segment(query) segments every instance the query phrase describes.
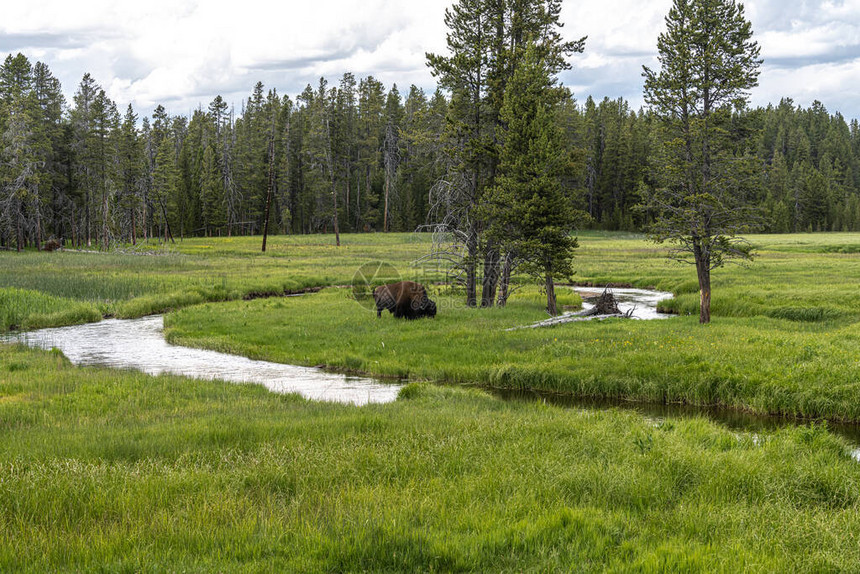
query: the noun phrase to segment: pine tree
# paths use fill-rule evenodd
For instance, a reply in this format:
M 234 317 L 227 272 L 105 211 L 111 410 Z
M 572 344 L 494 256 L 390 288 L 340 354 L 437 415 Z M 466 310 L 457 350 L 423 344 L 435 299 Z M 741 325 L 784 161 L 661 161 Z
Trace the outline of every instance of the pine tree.
M 372 229 L 381 216 L 378 209 L 379 185 L 382 161 L 381 153 L 384 129 L 384 114 L 385 94 L 383 84 L 371 76 L 359 81 L 358 99 L 358 141 L 357 160 L 359 173 L 356 183 L 355 214 L 355 229 L 363 231 Z
M 134 246 L 137 242 L 137 228 L 139 224 L 139 212 L 141 205 L 139 193 L 141 182 L 143 163 L 143 151 L 137 129 L 137 123 L 138 117 L 131 104 L 129 104 L 120 129 L 118 139 L 118 176 L 120 189 L 119 208 L 124 214 L 126 219 L 123 227 L 127 230 L 126 236 Z
M 170 137 L 165 136 L 161 141 L 156 156 L 152 179 L 152 200 L 156 210 L 155 220 L 162 226 L 164 241 L 174 241 L 173 234 L 170 224 L 171 219 L 175 220 L 176 214 L 171 212 L 170 208 L 172 204 L 170 200 L 177 192 L 177 186 L 179 174 L 176 165 L 174 143 Z
M 392 196 L 396 194 L 395 185 L 401 158 L 400 144 L 401 138 L 402 106 L 396 83 L 389 92 L 386 100 L 385 115 L 385 131 L 383 140 L 384 201 L 382 230 L 388 233 L 391 224 L 390 210 L 392 202 Z
M 736 236 L 747 230 L 754 219 L 744 199 L 745 183 L 727 180 L 740 160 L 728 153 L 722 124 L 731 105 L 743 105 L 747 98 L 747 90 L 756 85 L 761 62 L 757 43 L 752 40 L 752 27 L 745 17 L 743 7 L 732 0 L 675 0 L 666 20 L 667 30 L 658 37 L 658 48 L 661 67 L 659 73 L 644 67 L 646 101 L 661 120 L 665 132 L 661 158 L 661 184 L 652 193 L 648 203 L 659 215 L 651 229 L 652 237 L 658 241 L 670 240 L 676 243 L 678 259 L 685 260 L 690 256 L 696 267 L 700 290 L 700 323 L 710 322 L 711 281 L 709 273 L 730 258 L 750 258 L 749 246 Z
M 48 205 L 52 216 L 51 226 L 54 234 L 58 237 L 64 237 L 64 219 L 68 214 L 64 213 L 69 202 L 67 180 L 65 172 L 65 164 L 68 160 L 68 151 L 65 141 L 64 109 L 65 101 L 59 80 L 55 78 L 46 64 L 37 62 L 33 70 L 33 90 L 38 108 L 38 141 L 37 148 L 42 166 L 40 180 L 40 202 Z
M 5 237 L 13 237 L 18 251 L 25 247 L 27 233 L 30 227 L 27 216 L 32 215 L 35 241 L 39 247 L 41 239 L 41 200 L 39 194 L 40 176 L 44 163 L 40 159 L 37 134 L 38 114 L 37 100 L 32 89 L 32 67 L 25 56 L 19 53 L 16 57 L 8 56 L 0 70 L 0 105 L 2 109 L 2 150 L 0 168 L 0 220 Z M 32 207 L 32 214 L 28 214 L 28 207 Z
M 103 89 L 99 89 L 91 107 L 90 155 L 92 173 L 95 177 L 94 184 L 94 190 L 99 202 L 97 213 L 97 217 L 100 223 L 100 249 L 108 249 L 112 240 L 112 233 L 111 229 L 112 217 L 111 209 L 114 189 L 116 160 L 115 156 L 116 152 L 115 137 L 119 124 L 119 115 L 115 105 L 107 96 Z
M 505 127 L 500 120 L 500 110 L 509 82 L 515 73 L 526 42 L 531 42 L 539 58 L 551 75 L 569 67 L 565 57 L 584 49 L 584 38 L 574 42 L 563 42 L 560 32 L 561 0 L 460 0 L 446 11 L 448 56 L 427 54 L 428 64 L 442 87 L 451 91 L 451 101 L 448 109 L 447 154 L 449 164 L 446 176 L 435 188 L 436 218 L 440 228 L 459 238 L 465 249 L 462 265 L 465 276 L 467 306 L 477 306 L 477 268 L 480 257 L 485 262 L 481 306 L 493 306 L 498 277 L 499 256 L 497 247 L 490 241 L 482 241 L 481 230 L 488 224 L 478 218 L 486 190 L 493 186 L 499 159 L 498 145 Z
M 356 172 L 358 145 L 358 133 L 357 84 L 354 75 L 346 72 L 341 79 L 333 102 L 331 131 L 336 184 L 339 189 L 343 189 L 343 212 L 340 219 L 347 229 L 351 228 L 351 202 Z
M 95 123 L 93 118 L 95 102 L 100 89 L 91 75 L 87 73 L 83 77 L 78 89 L 74 96 L 74 107 L 71 114 L 73 141 L 75 184 L 78 191 L 78 201 L 82 204 L 83 220 L 82 224 L 84 237 L 87 247 L 92 245 L 93 220 L 92 213 L 92 202 L 98 189 L 97 165 L 98 157 L 96 138 L 93 132 Z
M 493 240 L 523 261 L 522 269 L 543 279 L 547 297 L 547 310 L 552 317 L 558 314 L 554 286 L 556 280 L 569 277 L 573 272 L 571 260 L 578 241 L 571 234 L 577 215 L 559 179 L 572 169 L 572 159 L 564 145 L 564 135 L 557 122 L 556 110 L 564 91 L 555 85 L 535 46 L 529 46 L 512 78 L 504 99 L 501 116 L 507 127 L 501 152 L 497 184 L 489 191 L 488 220 L 492 222 L 489 234 Z

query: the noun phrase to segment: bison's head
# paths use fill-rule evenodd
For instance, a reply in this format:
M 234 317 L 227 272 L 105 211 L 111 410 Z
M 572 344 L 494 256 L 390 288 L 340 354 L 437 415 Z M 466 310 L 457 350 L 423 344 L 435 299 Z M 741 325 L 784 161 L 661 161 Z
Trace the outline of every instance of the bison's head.
M 413 313 L 411 318 L 431 317 L 435 317 L 436 313 L 436 304 L 424 294 L 420 299 L 414 299 L 410 305 Z
M 429 299 L 425 299 L 424 303 L 421 310 L 424 316 L 435 318 L 437 310 L 435 302 Z

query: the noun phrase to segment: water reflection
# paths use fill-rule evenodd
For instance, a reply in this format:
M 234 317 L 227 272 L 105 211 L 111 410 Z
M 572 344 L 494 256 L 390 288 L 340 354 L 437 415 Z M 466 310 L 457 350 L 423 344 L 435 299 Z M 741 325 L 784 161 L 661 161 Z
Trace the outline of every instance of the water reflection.
M 665 319 L 674 315 L 657 312 L 657 306 L 661 301 L 669 299 L 675 296 L 670 292 L 665 292 L 653 290 L 629 288 L 610 288 L 618 303 L 618 307 L 622 314 L 632 310 L 632 318 L 642 320 Z M 598 287 L 574 287 L 574 289 L 583 299 L 583 311 L 591 310 L 594 306 L 587 299 L 599 297 L 605 289 Z
M 493 394 L 503 400 L 532 401 L 540 400 L 556 406 L 588 410 L 598 410 L 619 409 L 635 412 L 655 422 L 683 418 L 706 418 L 737 432 L 758 433 L 773 431 L 783 428 L 809 424 L 813 422 L 775 416 L 759 415 L 733 409 L 714 407 L 700 407 L 677 404 L 637 403 L 620 400 L 587 398 L 548 394 L 530 391 L 494 390 Z M 828 431 L 843 437 L 852 445 L 860 445 L 860 425 L 826 422 Z M 853 450 L 852 454 L 856 460 L 860 461 L 860 448 Z
M 319 369 L 254 360 L 239 356 L 206 350 L 188 348 L 169 344 L 164 340 L 162 315 L 130 320 L 111 319 L 96 323 L 26 332 L 2 337 L 0 341 L 20 342 L 30 346 L 45 349 L 58 348 L 75 365 L 90 365 L 139 370 L 152 375 L 168 373 L 202 379 L 217 379 L 239 383 L 259 383 L 275 393 L 298 393 L 309 399 L 359 404 L 394 402 L 402 385 L 384 383 L 377 380 L 329 373 Z

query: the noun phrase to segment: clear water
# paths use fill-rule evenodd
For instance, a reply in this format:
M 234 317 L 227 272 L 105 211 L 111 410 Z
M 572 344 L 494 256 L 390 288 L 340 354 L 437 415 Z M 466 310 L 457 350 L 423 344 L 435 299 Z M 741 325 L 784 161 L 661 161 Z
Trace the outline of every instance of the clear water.
M 661 301 L 669 299 L 675 296 L 670 292 L 665 292 L 652 290 L 628 288 L 611 288 L 610 290 L 615 297 L 620 311 L 625 314 L 632 309 L 632 319 L 648 320 L 672 318 L 674 315 L 657 312 L 657 306 Z M 586 299 L 600 296 L 603 292 L 603 288 L 587 287 L 575 287 L 574 289 L 583 299 L 583 311 L 587 311 L 593 308 L 593 304 L 587 302 Z
M 667 319 L 674 315 L 660 313 L 656 310 L 659 302 L 673 297 L 672 293 L 652 290 L 629 288 L 611 288 L 610 290 L 615 297 L 619 310 L 623 313 L 631 312 L 630 318 L 637 320 L 646 320 Z M 539 328 L 577 322 L 603 319 L 611 316 L 603 315 L 590 315 L 586 314 L 595 306 L 587 300 L 601 296 L 604 289 L 596 287 L 576 287 L 572 288 L 582 297 L 583 303 L 581 311 L 564 313 L 529 325 L 507 329 L 513 331 L 523 328 Z
M 45 349 L 58 348 L 75 365 L 91 365 L 138 370 L 153 375 L 168 373 L 202 379 L 216 379 L 239 383 L 259 383 L 275 393 L 298 393 L 309 399 L 347 403 L 358 405 L 390 402 L 395 400 L 402 385 L 384 383 L 375 379 L 348 376 L 326 372 L 320 369 L 260 361 L 214 351 L 189 348 L 168 344 L 164 338 L 162 315 L 130 320 L 109 319 L 97 323 L 25 332 L 3 337 L 0 341 L 20 342 L 30 346 Z

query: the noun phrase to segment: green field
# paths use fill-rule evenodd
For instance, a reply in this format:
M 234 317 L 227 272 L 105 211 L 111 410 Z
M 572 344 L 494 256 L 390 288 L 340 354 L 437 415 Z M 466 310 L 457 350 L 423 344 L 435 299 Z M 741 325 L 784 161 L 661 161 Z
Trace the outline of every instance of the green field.
M 796 428 L 759 436 L 739 435 L 701 419 L 653 423 L 630 413 L 584 411 L 501 401 L 475 391 L 417 385 L 406 387 L 397 403 L 356 408 L 272 394 L 259 387 L 71 367 L 60 355 L 0 346 L 0 572 L 85 571 L 221 571 L 480 571 L 624 571 L 647 572 L 686 571 L 852 571 L 860 565 L 860 469 L 843 442 L 820 428 Z
M 221 301 L 259 295 L 278 295 L 311 287 L 350 284 L 361 263 L 383 258 L 403 269 L 427 253 L 426 239 L 419 235 L 380 235 L 345 236 L 342 247 L 336 249 L 332 238 L 325 236 L 275 237 L 270 239 L 266 255 L 260 253 L 260 238 L 193 239 L 164 247 L 159 245 L 123 253 L 73 252 L 0 252 L 0 302 L 10 301 L 0 306 L 0 332 L 13 327 L 32 328 L 70 324 L 94 320 L 79 311 L 76 316 L 62 311 L 73 304 L 89 312 L 126 318 L 138 317 L 208 301 Z
M 702 419 L 649 420 L 630 412 L 585 410 L 499 400 L 479 390 L 412 382 L 395 403 L 362 407 L 315 403 L 258 387 L 72 366 L 58 353 L 0 346 L 0 571 L 322 571 L 835 572 L 860 570 L 860 468 L 846 442 L 819 424 L 752 433 L 733 431 Z M 592 233 L 581 236 L 575 281 L 659 287 L 678 295 L 666 306 L 686 314 L 666 321 L 577 323 L 537 330 L 505 331 L 545 317 L 537 291 L 520 292 L 506 309 L 464 309 L 461 295 L 432 286 L 440 310 L 435 320 L 404 322 L 362 308 L 346 288 L 357 268 L 368 261 L 389 260 L 404 275 L 432 283 L 443 275 L 409 264 L 428 252 L 428 238 L 411 235 L 344 236 L 344 248 L 336 251 L 327 237 L 275 238 L 267 255 L 258 254 L 258 239 L 191 240 L 152 255 L 73 253 L 0 253 L 0 316 L 4 328 L 90 321 L 104 315 L 136 316 L 167 309 L 168 336 L 174 341 L 261 358 L 432 381 L 638 400 L 730 405 L 743 410 L 860 421 L 860 234 L 752 236 L 760 251 L 756 263 L 715 272 L 713 324 L 697 324 L 694 269 L 666 260 L 665 249 L 634 236 Z M 331 285 L 317 294 L 294 298 L 248 298 Z
M 352 299 L 350 290 L 332 288 L 310 298 L 244 301 L 190 307 L 166 318 L 170 341 L 282 362 L 328 366 L 333 369 L 435 381 L 514 389 L 530 389 L 588 397 L 725 406 L 761 413 L 849 421 L 860 421 L 860 254 L 860 235 L 848 234 L 751 237 L 760 250 L 756 263 L 744 267 L 732 266 L 715 272 L 713 302 L 714 323 L 703 327 L 696 321 L 698 297 L 692 268 L 666 259 L 665 250 L 638 238 L 596 234 L 584 236 L 577 261 L 579 282 L 624 283 L 673 291 L 677 296 L 663 306 L 685 315 L 668 321 L 577 323 L 537 330 L 506 331 L 511 327 L 528 324 L 544 316 L 539 298 L 515 296 L 507 309 L 465 309 L 460 295 L 438 294 L 440 312 L 434 321 L 404 323 L 387 316 L 380 320 Z

